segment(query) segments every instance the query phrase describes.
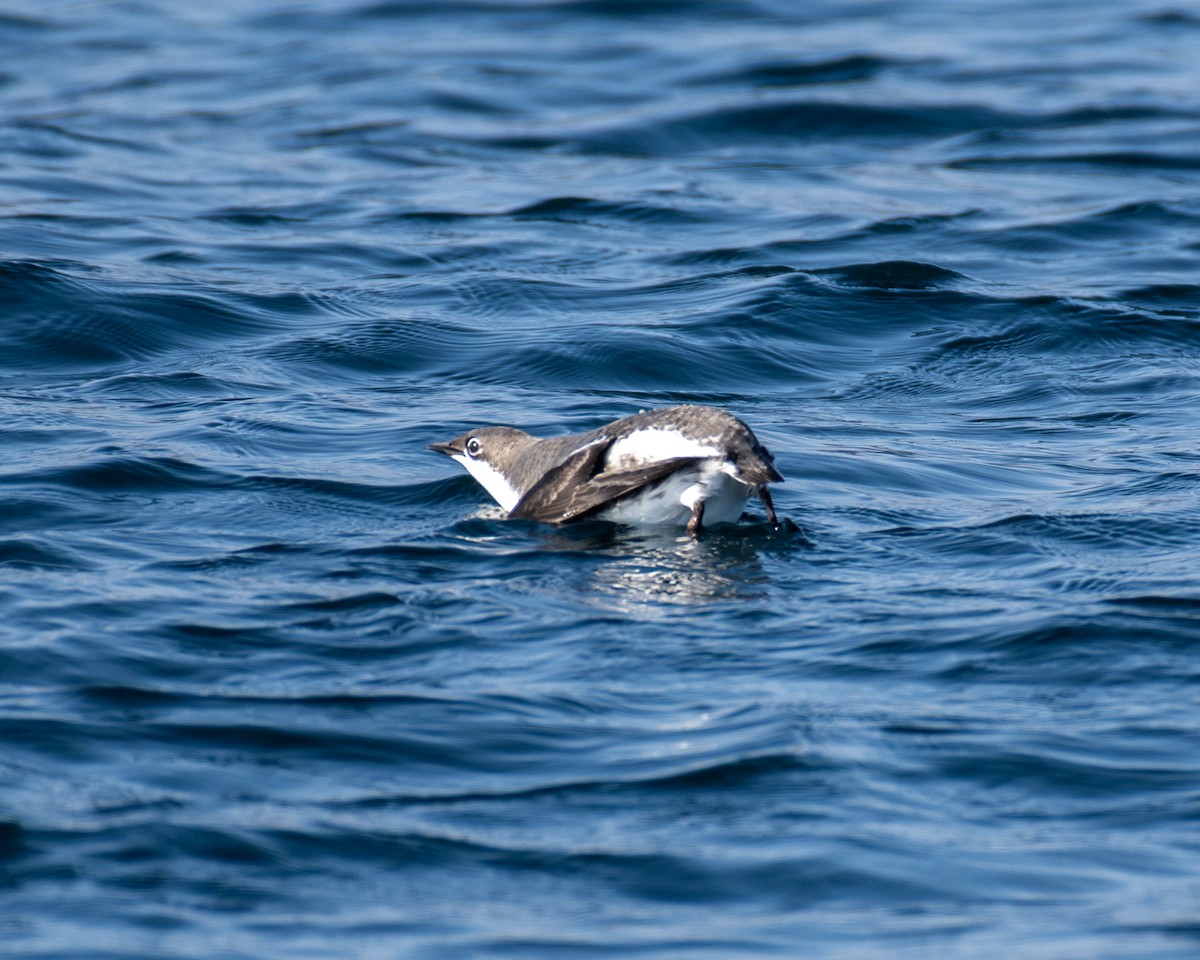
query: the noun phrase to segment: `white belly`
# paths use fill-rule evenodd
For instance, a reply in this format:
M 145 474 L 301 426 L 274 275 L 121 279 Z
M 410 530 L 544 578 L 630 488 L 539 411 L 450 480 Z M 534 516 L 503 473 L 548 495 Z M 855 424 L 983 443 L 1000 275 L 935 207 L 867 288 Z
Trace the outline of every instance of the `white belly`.
M 703 521 L 706 526 L 735 522 L 740 518 L 746 501 L 753 487 L 736 480 L 725 471 L 723 461 L 712 459 L 696 467 L 678 471 L 651 488 L 625 498 L 597 514 L 598 518 L 636 526 L 685 525 L 691 516 L 694 503 L 698 500 L 705 502 Z

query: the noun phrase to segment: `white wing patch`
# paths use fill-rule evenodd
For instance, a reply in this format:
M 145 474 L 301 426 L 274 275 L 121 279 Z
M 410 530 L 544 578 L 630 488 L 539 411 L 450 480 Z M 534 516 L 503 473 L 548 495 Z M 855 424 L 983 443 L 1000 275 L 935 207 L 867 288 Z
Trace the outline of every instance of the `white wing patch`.
M 705 442 L 686 437 L 677 430 L 657 428 L 640 429 L 614 443 L 607 453 L 605 466 L 607 470 L 627 469 L 652 462 L 679 457 L 700 457 L 723 456 L 723 451 L 715 439 Z
M 480 483 L 506 512 L 510 512 L 520 499 L 521 495 L 500 472 L 484 461 L 473 459 L 461 454 L 456 454 L 451 457 L 464 466 L 475 480 Z

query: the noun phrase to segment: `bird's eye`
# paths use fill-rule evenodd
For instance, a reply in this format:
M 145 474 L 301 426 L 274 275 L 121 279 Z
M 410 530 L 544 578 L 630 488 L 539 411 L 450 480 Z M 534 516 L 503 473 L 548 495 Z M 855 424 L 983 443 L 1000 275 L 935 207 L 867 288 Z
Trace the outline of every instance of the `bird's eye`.
M 477 438 L 472 437 L 467 442 L 466 447 L 466 451 L 469 456 L 473 457 L 477 457 L 482 450 L 482 445 Z

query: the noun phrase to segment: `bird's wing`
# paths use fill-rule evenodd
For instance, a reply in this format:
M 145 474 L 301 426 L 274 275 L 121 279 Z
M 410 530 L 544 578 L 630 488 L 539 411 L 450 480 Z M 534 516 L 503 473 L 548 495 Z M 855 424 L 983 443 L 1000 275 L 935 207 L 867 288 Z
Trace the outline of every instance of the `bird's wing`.
M 700 462 L 703 458 L 687 457 L 667 459 L 624 470 L 597 473 L 596 468 L 612 441 L 607 439 L 576 451 L 551 470 L 526 493 L 510 513 L 510 517 L 549 523 L 560 523 L 580 518 L 671 474 L 682 467 Z

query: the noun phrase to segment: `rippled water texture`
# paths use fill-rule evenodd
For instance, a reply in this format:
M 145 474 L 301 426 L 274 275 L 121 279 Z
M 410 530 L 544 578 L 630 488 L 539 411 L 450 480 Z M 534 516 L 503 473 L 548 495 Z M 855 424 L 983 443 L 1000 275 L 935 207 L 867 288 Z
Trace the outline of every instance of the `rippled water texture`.
M 613 0 L 422 3 L 399 0 L 9 1 L 0 29 L 0 954 L 44 960 L 367 958 L 1190 958 L 1200 944 L 1200 14 L 1170 0 L 811 0 Z M 777 536 L 758 521 L 700 539 L 588 523 L 560 529 L 498 519 L 480 488 L 425 444 L 492 421 L 548 434 L 589 429 L 642 408 L 676 402 L 717 403 L 743 416 L 774 451 L 786 479 L 775 502 L 802 532 Z

